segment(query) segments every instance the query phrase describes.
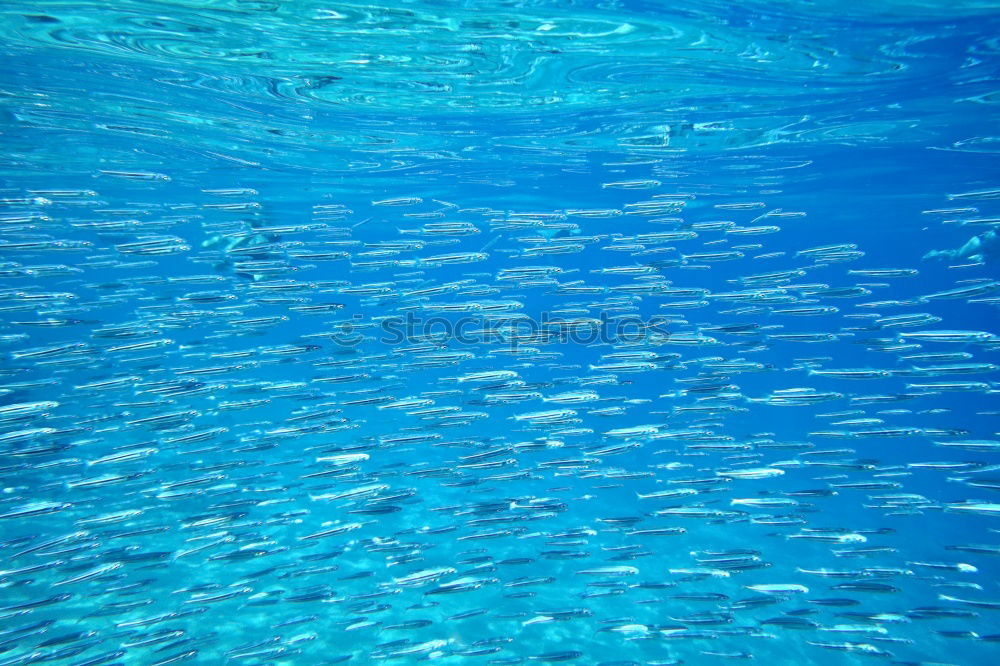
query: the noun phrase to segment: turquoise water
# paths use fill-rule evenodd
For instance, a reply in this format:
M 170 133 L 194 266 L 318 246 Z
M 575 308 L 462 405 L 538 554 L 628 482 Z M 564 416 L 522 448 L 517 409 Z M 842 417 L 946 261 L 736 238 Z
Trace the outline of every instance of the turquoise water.
M 990 2 L 874 2 L 402 2 L 380 6 L 311 2 L 68 2 L 2 3 L 0 55 L 0 664 L 299 664 L 444 663 L 713 664 L 996 663 L 1000 641 L 998 335 L 997 41 L 1000 7 Z

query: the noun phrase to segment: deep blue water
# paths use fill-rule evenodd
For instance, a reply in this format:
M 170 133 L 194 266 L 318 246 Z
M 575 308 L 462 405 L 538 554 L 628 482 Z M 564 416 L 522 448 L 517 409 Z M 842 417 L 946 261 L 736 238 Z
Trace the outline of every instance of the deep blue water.
M 717 664 L 996 663 L 1000 641 L 998 338 L 1000 173 L 996 167 L 999 6 L 986 2 L 415 2 L 363 5 L 269 1 L 125 2 L 3 2 L 0 12 L 0 664 L 441 663 Z

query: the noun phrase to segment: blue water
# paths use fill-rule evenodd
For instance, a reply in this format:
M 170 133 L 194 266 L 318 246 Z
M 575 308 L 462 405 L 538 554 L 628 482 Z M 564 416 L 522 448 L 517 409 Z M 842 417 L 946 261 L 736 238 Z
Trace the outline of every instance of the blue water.
M 1000 640 L 998 338 L 1000 179 L 996 156 L 999 7 L 991 2 L 398 2 L 376 7 L 311 1 L 4 2 L 0 12 L 0 664 L 283 664 L 462 663 L 701 664 L 997 663 Z

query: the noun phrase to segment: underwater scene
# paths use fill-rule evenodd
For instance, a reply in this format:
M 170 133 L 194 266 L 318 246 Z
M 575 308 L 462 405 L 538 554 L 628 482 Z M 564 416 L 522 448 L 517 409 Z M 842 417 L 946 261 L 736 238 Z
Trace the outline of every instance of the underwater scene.
M 448 664 L 713 665 L 1000 664 L 1000 4 L 984 0 L 677 0 L 419 0 L 364 4 L 320 0 L 10 0 L 0 3 L 0 664 Z

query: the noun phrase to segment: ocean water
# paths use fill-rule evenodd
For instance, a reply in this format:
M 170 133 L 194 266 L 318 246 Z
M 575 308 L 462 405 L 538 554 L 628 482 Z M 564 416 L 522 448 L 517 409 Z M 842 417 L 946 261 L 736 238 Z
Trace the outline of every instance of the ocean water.
M 0 664 L 379 664 L 725 664 L 997 663 L 1000 658 L 999 277 L 998 63 L 1000 7 L 993 2 L 439 1 L 352 4 L 314 0 L 50 1 L 0 4 Z

